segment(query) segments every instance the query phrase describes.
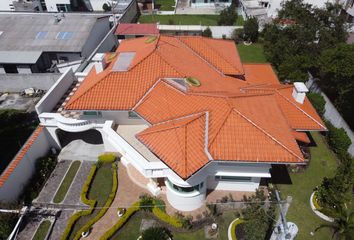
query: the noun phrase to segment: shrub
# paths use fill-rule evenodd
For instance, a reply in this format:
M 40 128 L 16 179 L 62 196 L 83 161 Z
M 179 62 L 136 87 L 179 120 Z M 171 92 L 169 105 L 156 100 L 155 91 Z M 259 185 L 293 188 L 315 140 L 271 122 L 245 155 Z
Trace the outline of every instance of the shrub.
M 135 202 L 131 207 L 127 209 L 126 213 L 119 219 L 115 225 L 106 232 L 104 234 L 100 239 L 101 240 L 106 240 L 113 236 L 114 233 L 120 229 L 133 214 L 139 210 L 140 202 Z
M 87 198 L 87 194 L 89 190 L 90 185 L 92 181 L 97 169 L 96 165 L 92 165 L 90 172 L 88 176 L 82 189 L 81 196 L 81 201 L 85 204 L 90 206 L 90 208 L 89 209 L 80 211 L 74 214 L 69 220 L 63 234 L 61 238 L 61 240 L 67 240 L 69 236 L 75 223 L 81 216 L 85 216 L 90 214 L 92 213 L 97 202 L 95 200 L 91 200 Z
M 99 161 L 99 162 L 106 163 L 113 163 L 116 159 L 117 158 L 115 154 L 110 153 L 106 153 L 104 154 L 103 154 L 98 157 Z
M 118 185 L 117 172 L 117 166 L 114 162 L 112 165 L 113 183 L 111 192 L 105 204 L 98 214 L 89 220 L 76 234 L 74 238 L 74 240 L 79 240 L 81 237 L 81 233 L 84 232 L 88 231 L 92 225 L 96 223 L 98 220 L 102 218 L 107 211 L 111 205 L 114 199 L 117 189 Z
M 161 211 L 166 212 L 165 202 L 161 199 L 159 198 L 155 198 L 153 201 L 154 206 L 160 209 Z
M 142 240 L 167 240 L 171 238 L 172 236 L 169 230 L 165 228 L 161 227 L 152 227 L 147 229 L 142 232 Z
M 102 7 L 102 9 L 106 12 L 111 11 L 111 6 L 109 4 L 105 3 L 104 3 Z
M 330 122 L 326 122 L 326 125 L 329 131 L 328 132 L 327 137 L 328 143 L 332 150 L 342 158 L 345 156 L 348 149 L 351 144 L 351 140 L 350 139 L 343 128 L 339 128 L 339 129 L 333 126 Z
M 220 12 L 218 23 L 219 26 L 231 26 L 235 24 L 237 17 L 237 13 L 235 9 L 235 7 L 232 3 L 232 5 L 224 9 Z
M 178 218 L 173 217 L 169 215 L 163 211 L 159 208 L 158 207 L 154 207 L 152 210 L 152 211 L 157 218 L 164 222 L 173 226 L 174 227 L 179 228 L 183 227 L 183 221 L 182 221 Z
M 325 111 L 325 103 L 326 103 L 322 95 L 318 93 L 314 93 L 312 92 L 307 94 L 308 99 L 309 99 L 313 106 L 316 110 L 319 115 L 323 116 L 323 115 Z
M 210 37 L 211 39 L 212 35 L 212 32 L 210 28 L 208 27 L 203 31 L 202 32 L 202 36 L 206 37 Z
M 145 194 L 145 195 L 140 196 L 140 200 L 139 205 L 140 209 L 145 211 L 149 211 L 151 212 L 154 205 L 154 199 L 150 196 Z

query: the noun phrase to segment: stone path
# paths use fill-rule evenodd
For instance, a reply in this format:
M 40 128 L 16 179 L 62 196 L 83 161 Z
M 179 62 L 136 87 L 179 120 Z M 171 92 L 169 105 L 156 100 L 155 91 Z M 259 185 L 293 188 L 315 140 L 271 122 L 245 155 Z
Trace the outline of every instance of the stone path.
M 55 223 L 51 234 L 49 238 L 49 240 L 59 240 L 61 237 L 70 217 L 74 214 L 75 211 L 73 210 L 65 210 L 61 212 Z
M 85 206 L 81 201 L 80 197 L 82 188 L 87 178 L 91 168 L 92 163 L 94 162 L 87 161 L 83 161 L 74 179 L 72 184 L 69 189 L 67 194 L 63 202 L 63 204 L 74 205 L 81 205 Z
M 39 195 L 33 202 L 46 203 L 48 203 L 52 201 L 57 190 L 61 183 L 61 182 L 65 175 L 72 161 L 67 160 L 63 160 L 63 161 L 58 162 L 56 167 L 49 178 L 45 184 L 45 185 Z
M 118 219 L 117 212 L 117 208 L 122 207 L 126 208 L 130 206 L 139 199 L 139 196 L 144 193 L 148 193 L 148 191 L 138 186 L 132 182 L 127 173 L 127 168 L 125 167 L 119 162 L 118 169 L 118 188 L 117 193 L 113 202 L 110 208 L 102 218 L 92 226 L 92 230 L 90 234 L 86 239 L 89 240 L 95 240 L 99 239 L 102 235 L 116 223 Z

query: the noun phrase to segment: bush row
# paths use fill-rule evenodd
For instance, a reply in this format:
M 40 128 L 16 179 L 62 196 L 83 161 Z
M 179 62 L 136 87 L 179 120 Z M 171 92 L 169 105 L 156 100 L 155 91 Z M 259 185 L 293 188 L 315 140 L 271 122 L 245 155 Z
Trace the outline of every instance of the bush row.
M 110 194 L 105 204 L 98 214 L 89 220 L 75 235 L 74 240 L 79 240 L 81 237 L 81 233 L 84 232 L 89 231 L 90 227 L 94 224 L 100 219 L 102 218 L 107 211 L 111 205 L 113 201 L 116 194 L 117 189 L 118 185 L 117 170 L 117 165 L 114 163 L 112 163 L 112 170 L 113 180 L 112 189 Z
M 330 147 L 338 156 L 341 159 L 345 157 L 347 155 L 347 151 L 350 145 L 351 145 L 351 141 L 347 134 L 343 128 L 337 128 L 334 126 L 328 121 L 326 121 L 326 126 L 328 130 L 327 136 L 327 140 Z
M 156 207 L 153 207 L 152 211 L 157 218 L 166 223 L 173 226 L 173 227 L 180 228 L 184 225 L 182 221 L 176 218 L 169 215 L 163 211 L 159 208 L 155 206 Z
M 67 225 L 61 238 L 61 240 L 67 240 L 69 236 L 75 223 L 81 216 L 85 216 L 90 214 L 92 213 L 97 202 L 95 200 L 91 200 L 87 198 L 87 194 L 89 190 L 92 181 L 97 169 L 96 165 L 92 165 L 90 172 L 87 179 L 86 180 L 81 193 L 81 201 L 85 204 L 89 205 L 90 207 L 89 209 L 80 211 L 74 214 L 69 220 Z
M 116 155 L 112 153 L 107 153 L 100 155 L 98 158 L 99 161 L 103 163 L 113 163 L 116 159 Z
M 115 232 L 119 230 L 133 214 L 139 210 L 140 202 L 136 202 L 129 208 L 127 210 L 123 216 L 117 221 L 115 225 L 106 232 L 105 233 L 100 239 L 101 240 L 106 240 L 113 236 Z

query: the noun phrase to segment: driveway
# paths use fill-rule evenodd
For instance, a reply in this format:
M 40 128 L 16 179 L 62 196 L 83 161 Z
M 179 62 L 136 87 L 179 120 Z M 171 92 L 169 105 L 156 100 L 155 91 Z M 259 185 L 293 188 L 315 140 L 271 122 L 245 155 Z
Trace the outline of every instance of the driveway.
M 74 140 L 64 147 L 61 151 L 58 157 L 58 161 L 65 160 L 78 160 L 91 161 L 95 161 L 99 158 L 97 157 L 103 153 L 104 153 L 104 145 L 102 144 L 98 144 L 96 145 L 87 143 L 81 140 Z

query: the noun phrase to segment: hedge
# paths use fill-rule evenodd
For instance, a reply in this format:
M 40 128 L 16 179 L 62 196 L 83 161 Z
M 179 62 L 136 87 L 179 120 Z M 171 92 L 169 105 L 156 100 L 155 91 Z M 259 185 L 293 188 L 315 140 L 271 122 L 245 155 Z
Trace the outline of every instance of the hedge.
M 156 207 L 153 207 L 152 211 L 156 217 L 160 219 L 160 220 L 173 226 L 177 228 L 179 228 L 183 227 L 183 222 L 182 222 L 178 219 L 169 215 L 163 211 L 159 208 L 155 206 Z
M 116 159 L 117 158 L 115 154 L 111 153 L 107 153 L 100 155 L 98 158 L 100 162 L 105 163 L 113 163 Z
M 240 224 L 244 222 L 242 219 L 239 219 L 237 220 L 232 224 L 231 229 L 231 234 L 232 240 L 237 240 L 236 235 L 236 227 Z
M 314 93 L 312 92 L 307 94 L 308 99 L 309 99 L 313 106 L 316 110 L 319 115 L 323 116 L 323 115 L 325 111 L 325 104 L 326 104 L 325 100 L 321 94 L 317 93 Z
M 317 191 L 316 191 L 312 199 L 312 202 L 316 210 L 321 211 L 322 209 L 322 208 L 318 202 L 318 200 Z
M 102 218 L 107 211 L 111 205 L 115 197 L 118 185 L 117 172 L 117 165 L 114 163 L 112 163 L 113 183 L 111 192 L 105 204 L 98 214 L 92 218 L 75 234 L 74 239 L 75 240 L 79 240 L 81 237 L 81 233 L 84 232 L 88 231 L 92 225 L 96 223 L 98 220 Z
M 128 208 L 124 215 L 117 221 L 115 225 L 106 232 L 105 233 L 100 239 L 101 240 L 106 240 L 113 236 L 115 232 L 119 230 L 133 214 L 139 210 L 140 209 L 139 207 L 140 203 L 139 201 L 135 203 L 129 208 Z
M 329 131 L 327 135 L 328 143 L 330 147 L 335 153 L 339 155 L 340 159 L 346 155 L 348 149 L 351 144 L 351 140 L 350 139 L 343 128 L 337 128 L 327 121 L 326 125 Z
M 87 198 L 87 194 L 92 181 L 97 169 L 96 165 L 92 165 L 90 172 L 84 185 L 81 194 L 81 201 L 85 204 L 90 206 L 90 208 L 89 209 L 80 211 L 74 214 L 69 220 L 67 225 L 61 238 L 61 240 L 67 240 L 69 236 L 76 221 L 82 216 L 88 215 L 92 213 L 96 204 L 96 200 L 91 200 Z

